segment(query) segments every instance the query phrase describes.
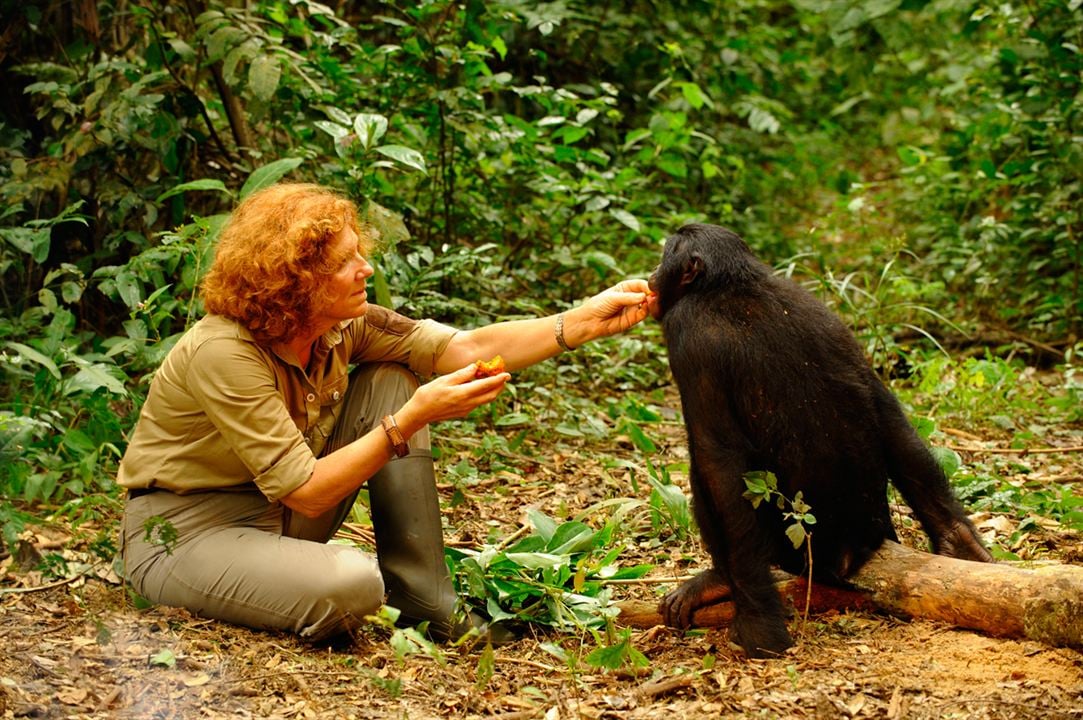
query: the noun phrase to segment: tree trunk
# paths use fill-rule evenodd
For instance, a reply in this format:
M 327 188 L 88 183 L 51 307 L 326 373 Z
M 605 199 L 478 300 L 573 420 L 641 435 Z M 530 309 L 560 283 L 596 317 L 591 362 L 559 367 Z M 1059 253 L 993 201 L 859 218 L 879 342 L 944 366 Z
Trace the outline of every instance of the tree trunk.
M 1031 568 L 1005 564 L 970 562 L 917 551 L 892 542 L 888 542 L 850 579 L 851 590 L 813 583 L 810 597 L 806 580 L 779 573 L 778 588 L 785 601 L 802 613 L 808 598 L 810 612 L 853 609 L 876 610 L 900 617 L 933 620 L 999 637 L 1026 638 L 1057 646 L 1083 648 L 1083 566 L 1053 565 Z M 618 602 L 621 612 L 618 622 L 635 627 L 650 627 L 663 623 L 655 605 L 640 601 Z M 726 601 L 699 609 L 692 620 L 698 627 L 727 626 L 734 614 L 732 602 Z

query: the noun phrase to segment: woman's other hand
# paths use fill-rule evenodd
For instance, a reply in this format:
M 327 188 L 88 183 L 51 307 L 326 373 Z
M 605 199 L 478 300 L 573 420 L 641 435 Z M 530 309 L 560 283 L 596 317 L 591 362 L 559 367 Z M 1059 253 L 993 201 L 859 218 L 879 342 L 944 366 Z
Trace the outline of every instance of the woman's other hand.
M 475 379 L 476 365 L 472 363 L 456 371 L 440 376 L 421 386 L 404 406 L 394 415 L 404 433 L 412 434 L 428 423 L 465 417 L 473 409 L 494 399 L 502 392 L 511 376 L 506 372 L 483 378 Z

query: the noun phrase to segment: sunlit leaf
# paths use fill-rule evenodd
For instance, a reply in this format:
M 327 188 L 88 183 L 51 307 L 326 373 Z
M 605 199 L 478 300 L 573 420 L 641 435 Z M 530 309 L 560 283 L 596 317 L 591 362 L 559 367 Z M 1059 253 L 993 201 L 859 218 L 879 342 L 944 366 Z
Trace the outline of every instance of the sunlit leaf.
M 423 156 L 418 151 L 399 145 L 386 145 L 376 147 L 375 151 L 409 167 L 416 169 L 423 173 L 427 173 L 426 165 Z
M 250 65 L 248 79 L 248 87 L 257 98 L 265 102 L 271 99 L 278 87 L 282 70 L 279 60 L 274 56 L 263 54 L 255 57 Z
M 278 182 L 284 176 L 301 165 L 305 161 L 301 158 L 283 158 L 262 166 L 252 172 L 240 190 L 239 197 L 242 200 L 257 191 Z

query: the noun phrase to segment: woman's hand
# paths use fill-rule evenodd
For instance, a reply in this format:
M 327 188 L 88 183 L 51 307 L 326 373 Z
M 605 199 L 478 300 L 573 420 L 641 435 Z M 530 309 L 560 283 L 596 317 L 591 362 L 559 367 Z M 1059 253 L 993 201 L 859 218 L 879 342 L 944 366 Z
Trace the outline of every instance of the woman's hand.
M 425 425 L 433 422 L 464 417 L 475 408 L 496 398 L 504 388 L 511 375 L 505 372 L 490 377 L 475 379 L 476 366 L 472 363 L 456 371 L 439 377 L 421 386 L 400 410 L 395 413 L 396 420 L 403 433 L 409 436 Z
M 649 304 L 653 299 L 645 280 L 630 278 L 584 301 L 581 305 L 566 312 L 565 339 L 571 346 L 576 347 L 590 340 L 623 332 L 645 319 L 649 313 Z

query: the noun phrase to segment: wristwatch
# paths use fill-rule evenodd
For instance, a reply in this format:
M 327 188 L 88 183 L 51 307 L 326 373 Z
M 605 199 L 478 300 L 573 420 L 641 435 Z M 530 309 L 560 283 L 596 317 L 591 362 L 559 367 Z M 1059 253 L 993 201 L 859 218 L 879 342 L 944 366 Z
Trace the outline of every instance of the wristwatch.
M 389 414 L 382 417 L 381 424 L 393 451 L 396 456 L 401 458 L 409 454 L 410 449 L 392 414 Z

